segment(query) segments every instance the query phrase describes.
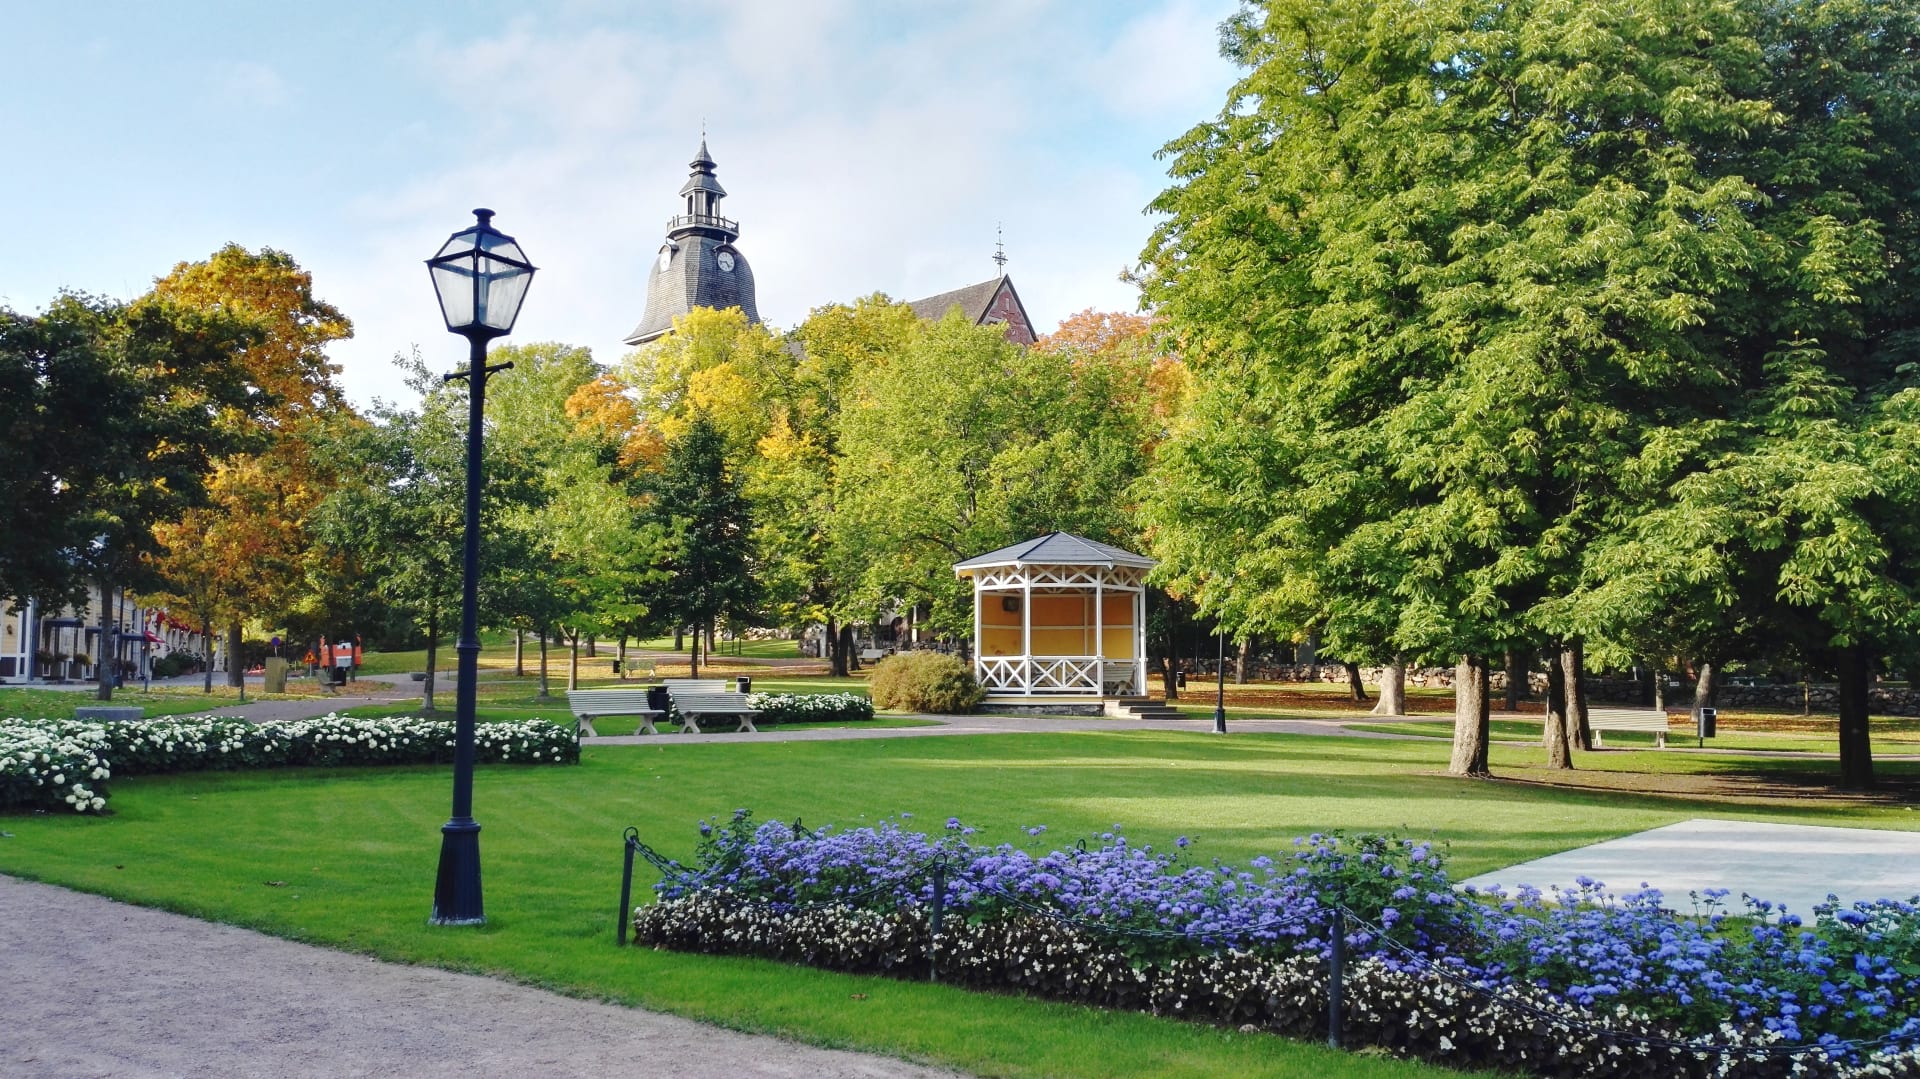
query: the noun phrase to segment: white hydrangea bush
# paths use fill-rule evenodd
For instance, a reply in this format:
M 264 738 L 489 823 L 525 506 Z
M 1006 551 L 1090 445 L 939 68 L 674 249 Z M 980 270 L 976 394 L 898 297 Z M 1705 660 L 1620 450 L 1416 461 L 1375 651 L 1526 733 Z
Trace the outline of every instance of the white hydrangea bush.
M 107 806 L 106 780 L 116 773 L 122 776 L 179 772 L 299 766 L 319 767 L 430 764 L 452 761 L 456 726 L 449 720 L 418 717 L 356 718 L 332 714 L 312 719 L 258 724 L 227 717 L 167 717 L 125 722 L 0 719 L 0 810 L 28 808 L 98 812 Z M 579 761 L 579 749 L 573 728 L 539 720 L 478 724 L 474 738 L 477 763 L 565 764 Z
M 71 729 L 59 729 L 40 722 L 0 718 L 0 810 L 35 808 L 95 812 L 106 806 L 106 782 L 112 774 L 105 752 L 107 742 L 99 725 L 66 725 Z
M 759 710 L 758 722 L 772 724 L 797 723 L 833 723 L 866 721 L 874 718 L 874 706 L 868 697 L 850 693 L 815 694 L 759 693 L 749 695 L 749 705 Z

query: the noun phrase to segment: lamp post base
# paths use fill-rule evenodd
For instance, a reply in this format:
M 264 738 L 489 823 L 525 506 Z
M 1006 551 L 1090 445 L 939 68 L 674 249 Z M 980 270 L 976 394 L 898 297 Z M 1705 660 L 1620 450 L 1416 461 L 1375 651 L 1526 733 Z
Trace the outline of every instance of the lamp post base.
M 483 925 L 485 921 L 481 884 L 479 842 L 480 825 L 471 819 L 450 821 L 442 827 L 443 840 L 430 925 Z

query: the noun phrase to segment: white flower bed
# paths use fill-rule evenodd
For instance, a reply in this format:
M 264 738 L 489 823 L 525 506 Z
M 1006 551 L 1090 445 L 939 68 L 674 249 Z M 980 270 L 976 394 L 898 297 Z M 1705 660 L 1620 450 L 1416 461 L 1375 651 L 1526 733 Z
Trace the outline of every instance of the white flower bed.
M 865 721 L 874 718 L 874 707 L 867 697 L 849 693 L 815 694 L 760 693 L 750 695 L 749 704 L 760 711 L 758 722 L 775 724 L 794 723 L 828 723 Z
M 0 810 L 22 807 L 60 808 L 84 812 L 97 811 L 106 805 L 104 781 L 112 775 L 104 754 L 104 738 L 88 737 L 86 732 L 54 730 L 45 724 L 15 719 L 0 719 Z
M 331 714 L 314 719 L 255 725 L 240 719 L 212 717 L 167 717 L 118 723 L 11 719 L 0 720 L 0 809 L 35 808 L 96 812 L 106 806 L 105 780 L 117 772 L 120 776 L 206 770 L 277 767 L 424 764 L 452 761 L 456 726 L 452 721 L 414 717 L 359 719 Z M 474 755 L 477 763 L 572 763 L 578 761 L 578 745 L 570 728 L 539 720 L 477 724 Z

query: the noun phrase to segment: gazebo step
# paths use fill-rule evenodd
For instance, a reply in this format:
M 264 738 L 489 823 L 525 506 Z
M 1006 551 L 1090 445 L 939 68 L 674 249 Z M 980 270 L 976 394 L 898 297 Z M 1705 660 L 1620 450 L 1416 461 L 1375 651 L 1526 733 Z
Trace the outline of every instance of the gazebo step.
M 1185 718 L 1178 710 L 1160 701 L 1149 698 L 1119 698 L 1107 700 L 1107 714 L 1118 718 L 1178 720 Z

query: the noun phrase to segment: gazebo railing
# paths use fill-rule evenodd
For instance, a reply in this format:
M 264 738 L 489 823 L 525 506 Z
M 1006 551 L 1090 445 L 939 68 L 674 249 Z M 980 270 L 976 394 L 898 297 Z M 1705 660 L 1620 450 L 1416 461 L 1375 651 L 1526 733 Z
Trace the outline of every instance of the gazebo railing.
M 1129 695 L 1136 692 L 1136 663 L 1125 660 L 1106 660 L 1092 656 L 983 656 L 978 659 L 978 674 L 982 687 L 991 694 L 1054 695 Z

